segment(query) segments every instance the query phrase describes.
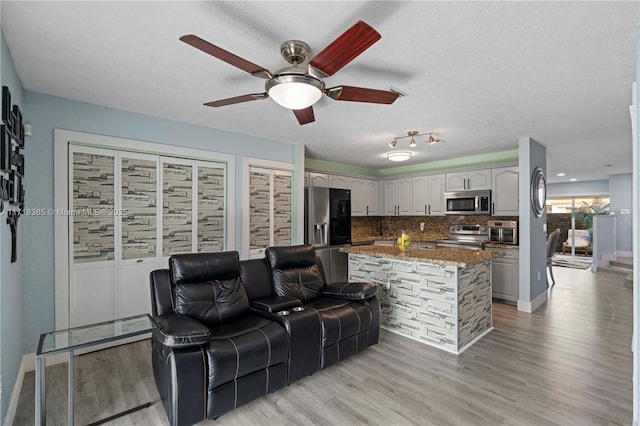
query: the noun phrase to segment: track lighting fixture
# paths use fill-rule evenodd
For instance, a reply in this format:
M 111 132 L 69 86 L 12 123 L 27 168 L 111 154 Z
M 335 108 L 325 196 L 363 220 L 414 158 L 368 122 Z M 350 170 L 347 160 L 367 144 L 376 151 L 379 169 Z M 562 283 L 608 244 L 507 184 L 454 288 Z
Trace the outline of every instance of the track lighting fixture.
M 417 145 L 415 138 L 417 136 L 427 136 L 425 142 L 431 145 L 446 142 L 442 140 L 435 137 L 433 132 L 408 131 L 406 135 L 399 136 L 395 137 L 388 143 L 391 148 L 395 148 L 399 139 L 410 138 L 409 148 L 415 148 Z M 407 160 L 411 158 L 412 153 L 407 151 L 402 153 L 402 155 L 391 150 L 387 155 L 387 159 L 394 161 L 403 161 Z

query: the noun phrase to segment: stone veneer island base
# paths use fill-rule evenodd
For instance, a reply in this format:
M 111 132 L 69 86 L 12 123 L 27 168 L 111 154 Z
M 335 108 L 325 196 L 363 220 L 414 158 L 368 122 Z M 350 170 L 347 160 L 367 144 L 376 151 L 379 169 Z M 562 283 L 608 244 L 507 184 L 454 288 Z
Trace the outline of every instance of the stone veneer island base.
M 493 329 L 492 315 L 491 259 L 501 254 L 493 252 L 453 249 L 422 250 L 410 248 L 405 253 L 396 248 L 368 245 L 340 249 L 349 254 L 349 281 L 367 281 L 375 283 L 381 288 L 378 294 L 381 305 L 381 326 L 386 329 L 455 354 L 459 354 Z

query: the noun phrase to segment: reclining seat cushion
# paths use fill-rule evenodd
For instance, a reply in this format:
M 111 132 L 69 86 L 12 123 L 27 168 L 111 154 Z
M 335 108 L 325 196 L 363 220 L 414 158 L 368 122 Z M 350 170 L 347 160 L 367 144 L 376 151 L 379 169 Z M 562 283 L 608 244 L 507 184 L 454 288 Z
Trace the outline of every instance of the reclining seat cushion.
M 249 303 L 246 291 L 240 277 L 240 268 L 238 252 L 223 252 L 221 253 L 202 253 L 175 255 L 170 258 L 169 262 L 171 283 L 173 287 L 175 312 L 196 319 L 209 327 L 234 318 L 249 311 Z
M 305 307 L 313 308 L 317 310 L 321 318 L 322 328 L 322 347 L 323 349 L 342 340 L 369 330 L 371 326 L 373 315 L 371 310 L 366 302 L 354 301 L 328 297 L 323 297 L 305 304 Z
M 273 287 L 275 293 L 279 296 L 283 296 L 294 297 L 301 300 L 303 303 L 318 298 L 325 287 L 320 271 L 316 262 L 316 255 L 313 246 L 309 245 L 295 246 L 269 247 L 265 250 L 265 255 L 270 268 Z
M 211 391 L 219 386 L 245 376 L 251 373 L 279 364 L 286 363 L 288 359 L 289 343 L 287 334 L 284 328 L 275 322 L 256 314 L 247 314 L 227 323 L 211 327 L 210 339 L 206 351 L 209 378 L 208 383 L 208 390 Z

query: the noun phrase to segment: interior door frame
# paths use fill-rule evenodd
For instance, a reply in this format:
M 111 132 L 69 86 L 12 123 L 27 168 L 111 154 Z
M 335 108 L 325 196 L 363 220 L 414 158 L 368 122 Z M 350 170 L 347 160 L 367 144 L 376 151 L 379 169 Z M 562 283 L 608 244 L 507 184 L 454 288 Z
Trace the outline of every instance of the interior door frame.
M 54 211 L 63 211 L 69 208 L 70 185 L 69 178 L 69 145 L 75 145 L 120 151 L 125 151 L 179 158 L 224 163 L 226 168 L 225 184 L 225 201 L 227 208 L 225 234 L 226 250 L 236 250 L 235 233 L 235 215 L 232 210 L 236 208 L 236 155 L 229 154 L 123 138 L 59 129 L 55 128 L 54 133 Z M 72 249 L 69 245 L 69 226 L 71 215 L 54 215 L 54 262 L 55 308 L 55 329 L 59 330 L 69 328 L 70 310 L 69 298 L 70 260 Z

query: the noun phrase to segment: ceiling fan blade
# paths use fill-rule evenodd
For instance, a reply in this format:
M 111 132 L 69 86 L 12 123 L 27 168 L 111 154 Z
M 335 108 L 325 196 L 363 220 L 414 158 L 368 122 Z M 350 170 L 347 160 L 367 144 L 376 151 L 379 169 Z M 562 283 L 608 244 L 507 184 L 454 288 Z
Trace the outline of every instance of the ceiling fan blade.
M 309 64 L 326 75 L 324 76 L 331 76 L 346 65 L 380 39 L 381 35 L 374 29 L 363 21 L 359 21 L 345 32 L 311 60 Z
M 268 94 L 266 93 L 249 94 L 210 102 L 204 104 L 205 106 L 218 107 L 251 101 L 256 100 L 260 100 L 268 98 Z
M 310 107 L 304 109 L 298 110 L 293 110 L 294 113 L 300 125 L 302 125 L 310 123 L 315 121 L 314 113 L 313 108 L 312 106 L 308 106 Z
M 180 37 L 180 40 L 231 65 L 236 67 L 257 77 L 264 78 L 271 78 L 272 76 L 268 70 L 210 43 L 192 34 Z
M 343 101 L 362 102 L 385 104 L 391 104 L 399 97 L 399 93 L 391 91 L 373 89 L 348 86 L 338 86 L 324 90 L 326 95 L 335 100 Z

